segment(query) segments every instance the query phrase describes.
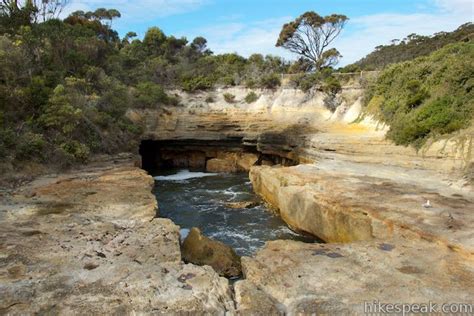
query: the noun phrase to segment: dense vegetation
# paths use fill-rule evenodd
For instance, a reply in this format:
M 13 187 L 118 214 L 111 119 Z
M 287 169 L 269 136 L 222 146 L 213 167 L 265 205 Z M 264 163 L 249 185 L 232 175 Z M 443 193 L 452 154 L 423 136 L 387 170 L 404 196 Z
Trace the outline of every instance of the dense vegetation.
M 450 133 L 470 125 L 474 117 L 474 43 L 464 43 L 450 44 L 426 57 L 420 57 L 415 60 L 391 65 L 384 70 L 377 80 L 369 89 L 366 96 L 367 112 L 374 114 L 379 118 L 391 126 L 387 136 L 397 144 L 406 145 L 411 144 L 418 148 L 424 144 L 428 138 Z
M 437 33 L 432 36 L 423 36 L 412 33 L 402 40 L 394 39 L 390 45 L 383 45 L 376 47 L 375 51 L 371 53 L 356 63 L 346 66 L 341 70 L 348 72 L 378 70 L 382 69 L 388 65 L 405 61 L 411 60 L 418 57 L 426 56 L 439 49 L 449 44 L 469 41 L 474 39 L 474 23 L 467 23 L 462 25 L 453 32 L 441 32 Z
M 21 7 L 16 1 L 4 1 L 0 6 L 0 160 L 16 163 L 26 160 L 62 165 L 86 161 L 92 153 L 113 153 L 137 148 L 135 141 L 141 130 L 126 118 L 126 111 L 131 108 L 153 108 L 162 105 L 179 105 L 179 99 L 164 92 L 174 87 L 191 92 L 212 87 L 217 84 L 228 85 L 244 84 L 249 87 L 276 88 L 280 83 L 280 74 L 285 72 L 289 65 L 279 57 L 254 55 L 247 59 L 235 54 L 214 55 L 206 46 L 206 39 L 199 37 L 190 42 L 186 39 L 166 35 L 157 27 L 150 28 L 142 40 L 134 39 L 136 34 L 131 32 L 121 39 L 112 27 L 112 20 L 121 16 L 117 10 L 98 9 L 94 12 L 75 12 L 63 21 L 50 16 L 41 16 L 42 10 L 30 1 Z M 39 1 L 38 5 L 60 3 Z
M 279 86 L 282 72 L 292 74 L 291 85 L 305 91 L 316 88 L 327 93 L 326 104 L 333 111 L 337 105 L 336 94 L 342 89 L 331 67 L 315 67 L 310 59 L 303 58 L 291 64 L 278 57 L 256 54 L 246 58 L 233 54 L 214 55 L 207 47 L 206 38 L 198 37 L 191 41 L 166 35 L 157 27 L 150 28 L 141 40 L 132 31 L 122 38 L 112 28 L 113 20 L 120 17 L 120 11 L 99 9 L 94 12 L 74 12 L 64 20 L 56 19 L 65 0 L 50 1 L 42 0 L 21 2 L 5 0 L 0 3 L 0 161 L 20 165 L 24 160 L 63 166 L 86 161 L 93 154 L 135 150 L 142 130 L 127 118 L 127 110 L 137 108 L 156 108 L 164 105 L 179 106 L 180 100 L 166 91 L 180 89 L 191 93 L 200 90 L 210 89 L 217 85 L 273 89 Z M 367 92 L 367 109 L 392 126 L 388 136 L 399 144 L 420 146 L 428 137 L 452 132 L 468 125 L 473 116 L 473 44 L 465 43 L 448 46 L 430 56 L 388 67 Z M 430 37 L 411 36 L 398 45 L 383 46 L 355 66 L 364 69 L 380 68 L 390 63 L 426 54 L 448 43 L 469 39 L 472 35 L 473 24 L 465 24 L 453 33 L 445 33 Z M 250 92 L 244 100 L 250 105 L 258 99 L 258 94 Z M 227 94 L 224 99 L 229 103 L 235 103 L 235 96 Z

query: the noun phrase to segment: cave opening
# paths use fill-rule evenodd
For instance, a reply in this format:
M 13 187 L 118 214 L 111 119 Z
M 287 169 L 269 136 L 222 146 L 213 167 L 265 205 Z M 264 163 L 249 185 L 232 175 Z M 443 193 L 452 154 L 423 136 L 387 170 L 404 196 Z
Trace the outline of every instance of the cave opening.
M 271 153 L 264 153 L 259 151 L 256 145 L 250 144 L 245 144 L 241 138 L 234 139 L 218 140 L 142 140 L 139 150 L 142 162 L 142 168 L 151 174 L 155 174 L 163 170 L 178 169 L 188 169 L 192 171 L 231 172 L 248 171 L 252 165 L 278 165 L 291 166 L 299 163 L 292 159 Z
M 267 152 L 263 153 L 258 150 L 256 145 L 245 143 L 239 138 L 224 141 L 194 140 L 142 140 L 140 147 L 140 154 L 142 158 L 142 168 L 149 172 L 155 179 L 154 193 L 159 203 L 158 217 L 168 218 L 181 227 L 181 236 L 183 240 L 191 228 L 198 227 L 204 235 L 229 245 L 240 255 L 252 255 L 269 240 L 288 239 L 315 243 L 314 237 L 292 231 L 276 212 L 271 211 L 254 191 L 247 172 L 255 165 L 295 165 L 296 161 Z

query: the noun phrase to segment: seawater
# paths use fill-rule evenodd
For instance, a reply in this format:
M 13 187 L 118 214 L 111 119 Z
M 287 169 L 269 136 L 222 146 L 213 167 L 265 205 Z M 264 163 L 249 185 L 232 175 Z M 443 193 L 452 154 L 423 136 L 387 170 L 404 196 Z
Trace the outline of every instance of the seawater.
M 253 192 L 252 187 L 247 174 L 243 173 L 237 174 L 222 174 L 199 172 L 192 172 L 188 170 L 174 170 L 155 176 L 155 187 L 154 192 L 159 202 L 159 216 L 170 219 L 180 226 L 183 233 L 196 226 L 208 237 L 221 241 L 234 248 L 239 255 L 252 255 L 268 241 L 280 239 L 288 239 L 309 242 L 316 242 L 313 238 L 296 233 L 289 229 L 279 216 L 271 212 Z M 239 201 L 252 201 L 257 202 L 257 206 L 246 209 L 232 209 L 225 204 Z

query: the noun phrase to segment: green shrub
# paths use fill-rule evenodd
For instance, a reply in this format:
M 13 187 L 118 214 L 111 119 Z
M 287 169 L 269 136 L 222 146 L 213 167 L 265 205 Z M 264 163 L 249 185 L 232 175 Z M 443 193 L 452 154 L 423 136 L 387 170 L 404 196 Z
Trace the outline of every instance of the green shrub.
M 330 77 L 325 78 L 323 82 L 322 89 L 322 91 L 326 93 L 331 95 L 335 95 L 341 91 L 342 89 L 341 85 L 338 79 L 333 76 L 328 76 Z
M 327 93 L 337 94 L 340 90 L 341 86 L 339 82 L 332 74 L 332 70 L 328 69 L 321 69 L 323 70 L 314 73 L 296 74 L 291 77 L 290 81 L 293 86 L 305 92 L 306 92 L 313 88 L 318 88 Z
M 292 77 L 291 82 L 294 86 L 305 92 L 309 91 L 312 88 L 317 86 L 320 81 L 318 74 L 300 74 Z
M 235 101 L 235 95 L 228 93 L 224 93 L 224 100 L 228 103 L 234 103 Z
M 474 43 L 459 43 L 447 46 L 429 56 L 418 58 L 412 61 L 392 65 L 382 72 L 378 79 L 369 86 L 364 99 L 366 105 L 365 112 L 373 114 L 379 119 L 387 123 L 391 127 L 386 137 L 401 145 L 412 145 L 417 148 L 421 147 L 429 137 L 451 133 L 468 126 L 474 117 L 474 91 L 472 87 L 472 78 L 474 78 Z
M 84 144 L 74 140 L 72 140 L 61 144 L 59 147 L 62 151 L 64 153 L 68 156 L 79 162 L 86 162 L 88 159 L 90 154 L 90 150 L 88 146 Z
M 189 92 L 194 92 L 200 90 L 207 90 L 212 88 L 214 84 L 213 80 L 210 78 L 202 76 L 199 76 L 195 77 L 186 77 L 182 79 L 181 84 L 183 90 Z
M 221 79 L 222 83 L 227 86 L 235 86 L 236 84 L 233 76 L 229 75 L 230 76 L 226 76 Z
M 37 134 L 28 132 L 23 135 L 17 140 L 16 151 L 16 159 L 24 161 L 28 160 L 37 161 L 41 161 L 45 158 L 45 154 L 44 150 L 46 146 L 46 142 L 42 134 Z
M 362 70 L 360 66 L 357 64 L 350 64 L 340 69 L 339 72 L 344 73 L 357 73 L 361 71 Z
M 98 107 L 103 111 L 107 113 L 113 117 L 117 119 L 125 115 L 127 108 L 131 107 L 131 102 L 129 93 L 127 87 L 118 83 L 117 83 L 105 91 L 98 101 Z M 151 100 L 154 96 L 152 91 L 149 92 L 152 94 L 145 99 Z M 142 91 L 138 98 L 143 98 L 144 94 Z M 143 100 L 138 101 L 143 102 L 144 106 L 145 101 Z
M 16 142 L 16 137 L 14 131 L 8 128 L 4 129 L 0 129 L 0 157 L 4 158 L 5 157 L 12 153 Z
M 152 82 L 142 82 L 137 85 L 135 93 L 135 98 L 134 103 L 136 107 L 145 108 L 151 108 L 156 107 L 162 104 L 166 105 L 172 103 L 172 101 L 161 86 Z
M 119 125 L 120 129 L 125 130 L 129 133 L 133 135 L 140 135 L 143 131 L 143 127 L 134 123 L 131 122 L 125 119 L 122 119 L 118 121 L 118 127 Z
M 260 79 L 260 84 L 259 82 L 260 87 L 268 89 L 274 89 L 280 86 L 281 84 L 281 79 L 279 74 L 273 73 L 271 74 L 262 76 Z
M 58 85 L 54 90 L 53 94 L 43 111 L 43 114 L 38 118 L 38 122 L 43 126 L 47 128 L 56 130 L 56 132 L 67 135 L 73 132 L 78 125 L 79 121 L 82 116 L 82 110 L 74 107 L 71 103 L 70 96 L 63 85 Z
M 245 87 L 251 89 L 257 88 L 258 84 L 257 81 L 251 78 L 247 78 L 249 79 L 245 80 Z
M 258 96 L 255 92 L 251 91 L 252 92 L 249 92 L 245 98 L 245 102 L 249 104 L 252 103 L 256 102 L 258 100 Z

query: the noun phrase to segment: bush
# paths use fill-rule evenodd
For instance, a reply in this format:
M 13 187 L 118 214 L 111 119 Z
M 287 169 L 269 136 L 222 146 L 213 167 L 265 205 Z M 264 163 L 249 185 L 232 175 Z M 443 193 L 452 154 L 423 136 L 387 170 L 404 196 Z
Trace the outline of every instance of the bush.
M 228 93 L 224 93 L 224 100 L 228 103 L 234 103 L 235 101 L 235 95 Z
M 253 92 L 249 92 L 245 98 L 245 102 L 249 104 L 252 103 L 256 102 L 258 99 L 258 97 L 256 93 L 252 91 Z
M 182 79 L 181 84 L 183 90 L 189 92 L 194 92 L 200 90 L 207 90 L 212 88 L 214 84 L 213 80 L 207 77 L 202 76 L 199 76 L 195 77 L 186 77 Z
M 327 93 L 337 94 L 340 90 L 341 86 L 339 82 L 332 74 L 332 70 L 327 68 L 326 68 L 314 73 L 297 74 L 291 77 L 291 81 L 292 85 L 301 90 L 306 92 L 313 88 L 318 88 Z
M 330 77 L 325 78 L 323 82 L 322 89 L 322 91 L 330 95 L 335 95 L 341 91 L 342 89 L 341 85 L 338 79 L 333 76 L 328 76 Z
M 249 89 L 253 89 L 258 87 L 258 85 L 257 81 L 251 78 L 248 78 L 250 79 L 245 80 L 245 87 Z
M 382 72 L 378 79 L 368 87 L 364 100 L 366 105 L 365 112 L 373 114 L 379 119 L 387 123 L 391 127 L 386 137 L 401 145 L 412 145 L 417 148 L 421 147 L 429 137 L 451 133 L 468 126 L 474 117 L 474 91 L 471 80 L 474 76 L 472 65 L 474 58 L 474 43 L 460 43 L 447 46 L 427 57 L 423 57 L 407 62 L 392 65 Z
M 98 101 L 98 107 L 103 111 L 107 113 L 113 117 L 117 119 L 124 115 L 125 115 L 127 108 L 129 108 L 131 104 L 130 96 L 128 90 L 125 86 L 118 83 L 116 83 L 105 91 Z M 150 91 L 151 95 L 146 99 L 150 100 L 147 102 L 152 102 L 153 97 L 153 91 Z M 143 98 L 143 92 L 142 93 L 138 98 Z M 146 100 L 139 100 L 145 104 Z
M 55 130 L 58 133 L 68 135 L 72 133 L 78 125 L 82 115 L 81 109 L 75 108 L 71 103 L 70 95 L 63 85 L 58 85 L 54 90 L 53 94 L 50 99 L 38 121 L 41 125 L 49 129 Z
M 291 78 L 291 83 L 297 88 L 298 88 L 304 92 L 308 91 L 312 88 L 317 86 L 317 85 L 320 81 L 318 74 L 297 74 Z
M 16 141 L 16 137 L 14 131 L 10 129 L 0 129 L 0 157 L 3 158 L 7 157 L 11 152 L 12 154 Z
M 281 84 L 280 74 L 273 73 L 269 75 L 265 75 L 260 78 L 260 87 L 268 89 L 274 89 L 280 86 Z
M 230 76 L 226 76 L 221 79 L 221 81 L 224 85 L 229 86 L 235 86 L 236 84 L 234 78 L 235 77 L 228 75 Z
M 361 68 L 358 64 L 351 64 L 339 69 L 339 72 L 344 73 L 356 73 L 361 72 L 362 69 Z
M 16 148 L 16 159 L 24 161 L 28 160 L 37 161 L 41 161 L 45 158 L 45 154 L 44 150 L 47 144 L 42 134 L 38 134 L 27 132 L 19 138 Z
M 152 108 L 156 107 L 161 104 L 167 105 L 175 103 L 174 98 L 168 96 L 165 92 L 163 88 L 159 85 L 152 82 L 145 82 L 137 84 L 136 90 L 134 94 L 135 98 L 134 103 L 136 107 L 145 108 Z
M 78 162 L 83 162 L 81 163 L 87 162 L 88 159 L 90 154 L 90 150 L 88 146 L 84 144 L 74 140 L 73 140 L 61 144 L 60 147 L 61 151 L 65 154 L 73 159 Z

